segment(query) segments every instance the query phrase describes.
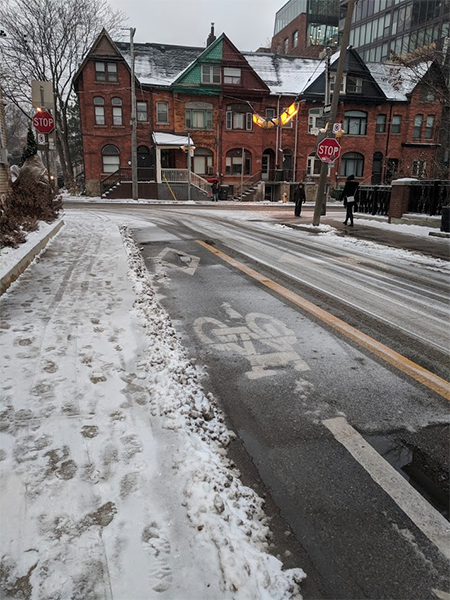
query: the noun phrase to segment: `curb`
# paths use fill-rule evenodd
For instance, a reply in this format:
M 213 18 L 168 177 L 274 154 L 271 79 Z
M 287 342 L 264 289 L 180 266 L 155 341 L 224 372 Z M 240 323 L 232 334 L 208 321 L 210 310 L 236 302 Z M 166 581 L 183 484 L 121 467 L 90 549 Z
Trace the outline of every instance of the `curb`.
M 0 278 L 0 295 L 2 295 L 10 286 L 25 270 L 33 260 L 46 246 L 53 236 L 55 236 L 63 226 L 65 224 L 63 220 L 60 220 L 53 229 L 48 232 L 44 238 L 43 238 L 21 258 L 21 260 L 11 268 L 12 269 Z

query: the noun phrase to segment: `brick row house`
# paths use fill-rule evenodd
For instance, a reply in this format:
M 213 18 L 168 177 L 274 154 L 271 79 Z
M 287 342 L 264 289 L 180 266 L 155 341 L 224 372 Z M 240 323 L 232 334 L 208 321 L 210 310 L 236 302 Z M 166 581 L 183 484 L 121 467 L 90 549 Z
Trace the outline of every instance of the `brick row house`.
M 324 59 L 283 56 L 265 52 L 240 52 L 224 33 L 216 38 L 212 28 L 205 48 L 146 43 L 134 45 L 135 59 L 139 198 L 171 199 L 175 191 L 177 199 L 186 199 L 186 172 L 189 163 L 192 171 L 192 187 L 195 199 L 207 199 L 208 183 L 214 178 L 228 186 L 232 197 L 240 197 L 245 190 L 255 190 L 248 199 L 279 200 L 292 183 L 298 181 L 317 181 L 321 161 L 314 155 L 324 122 L 323 109 L 326 78 L 332 91 L 339 53 L 332 55 L 328 69 Z M 409 69 L 397 65 L 364 63 L 355 50 L 348 49 L 337 119 L 345 133 L 339 140 L 342 147 L 341 156 L 329 169 L 329 186 L 341 185 L 350 172 L 361 182 L 382 183 L 397 177 L 439 177 L 443 110 L 434 91 L 443 85 L 436 65 L 421 64 Z M 93 45 L 74 78 L 74 85 L 79 101 L 82 131 L 86 189 L 88 195 L 131 198 L 131 68 L 130 43 L 113 42 L 105 29 Z M 253 121 L 253 114 L 261 116 L 269 123 L 296 100 L 300 111 L 285 127 L 260 128 Z M 187 147 L 191 147 L 191 157 L 187 157 Z

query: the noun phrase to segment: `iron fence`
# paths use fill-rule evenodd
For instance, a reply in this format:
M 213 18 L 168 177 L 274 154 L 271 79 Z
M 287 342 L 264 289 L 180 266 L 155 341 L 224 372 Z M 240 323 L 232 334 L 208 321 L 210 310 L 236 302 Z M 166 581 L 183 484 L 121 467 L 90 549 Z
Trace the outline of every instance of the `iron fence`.
M 443 206 L 448 206 L 450 203 L 450 181 L 446 180 L 429 180 L 425 181 L 415 181 L 411 182 L 408 206 L 408 213 L 426 214 L 431 216 L 436 215 L 441 215 Z
M 356 212 L 374 215 L 378 215 L 387 216 L 389 212 L 390 199 L 391 195 L 391 185 L 360 185 L 357 192 L 357 205 Z

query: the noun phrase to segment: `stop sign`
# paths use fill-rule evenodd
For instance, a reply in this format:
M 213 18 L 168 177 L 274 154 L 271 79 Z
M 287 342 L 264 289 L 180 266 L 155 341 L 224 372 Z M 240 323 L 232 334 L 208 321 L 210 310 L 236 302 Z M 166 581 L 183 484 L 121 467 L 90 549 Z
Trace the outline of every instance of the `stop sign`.
M 339 157 L 340 153 L 341 147 L 337 140 L 333 138 L 326 138 L 321 141 L 318 144 L 316 153 L 322 162 L 331 163 L 335 161 Z
M 53 131 L 54 127 L 55 127 L 55 123 L 54 119 L 52 115 L 46 111 L 40 111 L 35 114 L 32 120 L 33 124 L 36 130 L 40 133 L 47 134 Z

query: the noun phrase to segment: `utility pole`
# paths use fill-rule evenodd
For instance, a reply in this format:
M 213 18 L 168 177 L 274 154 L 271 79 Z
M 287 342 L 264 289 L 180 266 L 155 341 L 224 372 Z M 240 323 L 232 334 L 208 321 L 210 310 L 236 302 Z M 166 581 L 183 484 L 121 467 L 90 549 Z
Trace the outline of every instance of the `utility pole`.
M 350 35 L 350 29 L 354 6 L 357 0 L 348 0 L 346 17 L 344 24 L 343 33 L 341 41 L 340 52 L 334 86 L 326 136 L 327 137 L 332 137 L 332 128 L 336 118 L 340 94 L 340 90 L 343 74 L 347 49 Z M 324 195 L 328 171 L 328 163 L 322 162 L 317 192 L 314 212 L 313 225 L 317 227 L 320 223 L 320 216 L 322 212 L 325 201 Z
M 135 74 L 135 64 L 134 41 L 134 37 L 136 30 L 135 28 L 130 28 L 130 45 L 131 67 L 131 154 L 132 176 L 132 196 L 133 200 L 138 200 L 138 187 L 137 164 L 137 131 L 136 108 Z
M 191 144 L 190 133 L 188 132 L 187 154 L 187 170 L 188 192 L 188 200 L 190 203 L 191 199 Z

